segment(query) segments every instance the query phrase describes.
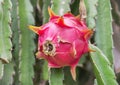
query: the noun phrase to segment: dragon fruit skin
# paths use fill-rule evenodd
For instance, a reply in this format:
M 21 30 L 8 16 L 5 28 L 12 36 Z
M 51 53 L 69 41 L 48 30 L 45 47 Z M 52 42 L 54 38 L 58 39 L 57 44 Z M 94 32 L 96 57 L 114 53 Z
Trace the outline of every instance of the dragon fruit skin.
M 55 14 L 54 13 L 49 7 L 48 9 L 48 13 L 49 11 L 50 18 L 49 22 L 39 27 L 33 26 L 29 26 L 29 28 L 39 35 L 38 42 L 38 52 L 36 54 L 37 58 L 44 59 L 48 61 L 48 66 L 51 68 L 60 68 L 66 66 L 70 66 L 71 68 L 71 73 L 74 80 L 76 79 L 76 70 L 75 72 L 76 66 L 77 64 L 82 55 L 90 51 L 89 47 L 88 46 L 88 41 L 90 37 L 90 35 L 94 32 L 90 29 L 88 29 L 84 21 L 80 21 L 80 18 L 76 17 L 70 13 L 67 13 L 62 16 L 59 16 Z

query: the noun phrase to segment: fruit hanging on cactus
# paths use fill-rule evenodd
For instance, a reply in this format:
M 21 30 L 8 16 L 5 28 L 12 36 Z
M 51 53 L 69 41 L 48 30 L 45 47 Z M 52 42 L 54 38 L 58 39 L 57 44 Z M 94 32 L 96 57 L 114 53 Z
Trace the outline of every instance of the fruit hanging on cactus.
M 33 26 L 29 26 L 30 29 L 39 35 L 38 42 L 38 52 L 36 54 L 37 58 L 44 59 L 48 61 L 48 66 L 51 68 L 60 68 L 66 66 L 70 66 L 71 68 L 71 73 L 74 80 L 76 79 L 76 71 L 75 71 L 77 63 L 79 62 L 79 60 L 83 54 L 90 51 L 89 47 L 88 46 L 88 41 L 90 37 L 93 32 L 93 31 L 86 26 L 85 22 L 80 20 L 80 18 L 76 17 L 70 13 L 69 12 L 63 15 L 64 16 L 59 16 L 54 13 L 49 7 L 48 9 L 48 13 L 49 11 L 50 18 L 49 22 L 39 27 Z

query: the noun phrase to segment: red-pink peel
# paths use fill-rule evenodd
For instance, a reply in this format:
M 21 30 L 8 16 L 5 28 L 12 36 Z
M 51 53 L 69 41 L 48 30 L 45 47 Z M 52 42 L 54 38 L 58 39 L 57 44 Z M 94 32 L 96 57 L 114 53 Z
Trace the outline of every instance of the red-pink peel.
M 60 68 L 66 66 L 70 66 L 71 68 L 71 73 L 74 80 L 76 79 L 76 70 L 75 72 L 76 66 L 77 64 L 82 55 L 89 51 L 91 51 L 88 46 L 88 40 L 93 32 L 92 30 L 87 27 L 84 21 L 80 21 L 80 18 L 76 17 L 70 13 L 67 13 L 62 16 L 59 16 L 54 13 L 49 7 L 48 9 L 50 17 L 50 18 L 49 22 L 39 27 L 31 26 L 29 26 L 29 28 L 39 35 L 38 42 L 38 47 L 37 58 L 41 58 L 47 60 L 48 62 L 48 66 L 51 68 Z

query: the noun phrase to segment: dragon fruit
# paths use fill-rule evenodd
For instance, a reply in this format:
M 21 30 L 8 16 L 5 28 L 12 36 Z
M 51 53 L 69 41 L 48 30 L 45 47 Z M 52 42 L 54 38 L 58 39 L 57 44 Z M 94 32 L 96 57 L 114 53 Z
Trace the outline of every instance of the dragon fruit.
M 59 16 L 54 13 L 49 7 L 48 10 L 50 17 L 49 22 L 39 27 L 33 26 L 29 26 L 30 29 L 39 35 L 38 42 L 38 52 L 36 54 L 37 58 L 42 59 L 44 59 L 48 61 L 48 66 L 51 68 L 60 68 L 66 66 L 70 66 L 70 68 L 71 74 L 74 80 L 76 79 L 76 66 L 79 61 L 79 60 L 83 54 L 90 51 L 89 47 L 88 46 L 88 41 L 90 37 L 93 32 L 90 28 L 89 30 L 88 28 L 83 20 L 80 20 L 80 18 L 75 16 L 69 12 L 63 15 L 64 16 Z

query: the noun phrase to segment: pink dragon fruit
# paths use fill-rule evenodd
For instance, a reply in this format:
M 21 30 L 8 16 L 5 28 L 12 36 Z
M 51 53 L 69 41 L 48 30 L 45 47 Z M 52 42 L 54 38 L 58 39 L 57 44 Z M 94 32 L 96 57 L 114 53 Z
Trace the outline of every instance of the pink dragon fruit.
M 39 27 L 33 26 L 29 26 L 29 28 L 39 35 L 38 42 L 38 52 L 36 54 L 37 58 L 44 59 L 48 61 L 48 66 L 51 68 L 60 68 L 66 66 L 70 66 L 71 68 L 71 73 L 74 80 L 76 79 L 76 70 L 75 72 L 76 66 L 77 64 L 82 55 L 90 51 L 89 47 L 88 46 L 88 40 L 93 32 L 93 31 L 86 26 L 85 22 L 80 20 L 80 18 L 76 17 L 70 13 L 67 13 L 62 16 L 59 16 L 54 13 L 49 7 L 48 9 L 48 13 L 49 11 L 50 18 L 49 22 Z

